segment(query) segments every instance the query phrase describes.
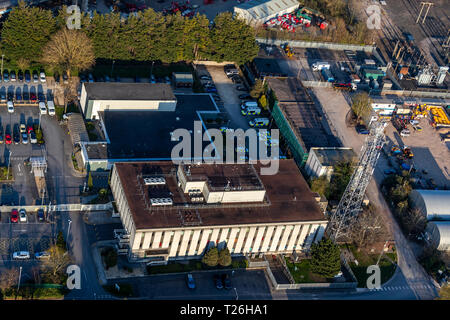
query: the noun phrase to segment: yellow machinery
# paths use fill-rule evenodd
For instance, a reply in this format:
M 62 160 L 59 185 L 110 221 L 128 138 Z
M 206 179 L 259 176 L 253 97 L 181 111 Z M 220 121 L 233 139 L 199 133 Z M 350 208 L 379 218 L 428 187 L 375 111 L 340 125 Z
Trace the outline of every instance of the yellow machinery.
M 443 108 L 439 106 L 430 106 L 430 111 L 433 118 L 433 122 L 437 125 L 448 126 L 450 126 L 450 121 L 445 112 Z
M 283 46 L 284 51 L 286 55 L 288 58 L 292 58 L 294 54 L 291 48 L 291 46 L 290 48 L 287 44 Z

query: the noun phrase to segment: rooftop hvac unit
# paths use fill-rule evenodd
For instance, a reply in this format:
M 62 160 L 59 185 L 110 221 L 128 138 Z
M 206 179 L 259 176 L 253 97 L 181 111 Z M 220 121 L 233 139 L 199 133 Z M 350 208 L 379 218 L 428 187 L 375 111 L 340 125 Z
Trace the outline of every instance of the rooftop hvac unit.
M 152 206 L 160 206 L 169 205 L 173 205 L 173 202 L 171 198 L 151 198 L 150 201 Z
M 164 185 L 166 183 L 165 178 L 161 177 L 153 177 L 149 178 L 144 178 L 144 181 L 145 185 Z

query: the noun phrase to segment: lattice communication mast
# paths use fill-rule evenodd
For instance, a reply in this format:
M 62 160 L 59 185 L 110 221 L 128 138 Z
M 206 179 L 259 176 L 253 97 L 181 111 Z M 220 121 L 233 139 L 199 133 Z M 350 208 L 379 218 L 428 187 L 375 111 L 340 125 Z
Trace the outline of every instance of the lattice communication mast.
M 366 139 L 361 151 L 359 162 L 353 173 L 336 210 L 331 215 L 327 232 L 331 239 L 335 241 L 344 240 L 351 229 L 352 223 L 361 210 L 361 205 L 364 198 L 365 192 L 371 178 L 382 148 L 385 142 L 385 137 L 384 132 L 385 124 L 375 121 L 370 124 L 370 132 Z

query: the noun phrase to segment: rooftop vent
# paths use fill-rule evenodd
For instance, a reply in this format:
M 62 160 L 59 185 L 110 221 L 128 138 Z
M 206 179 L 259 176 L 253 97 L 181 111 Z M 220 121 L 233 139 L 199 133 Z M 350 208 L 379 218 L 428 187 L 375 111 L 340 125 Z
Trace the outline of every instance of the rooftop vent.
M 165 182 L 165 178 L 161 177 L 152 177 L 150 178 L 144 178 L 144 181 L 145 185 L 165 185 L 166 181 Z
M 150 201 L 152 206 L 160 206 L 173 205 L 173 200 L 170 198 L 151 198 Z

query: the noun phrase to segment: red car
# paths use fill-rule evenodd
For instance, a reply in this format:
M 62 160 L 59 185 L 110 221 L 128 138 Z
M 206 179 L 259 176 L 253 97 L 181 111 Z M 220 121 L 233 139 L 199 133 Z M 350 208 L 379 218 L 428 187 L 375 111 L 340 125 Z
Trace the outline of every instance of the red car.
M 5 137 L 5 143 L 8 144 L 12 144 L 12 139 L 10 134 L 6 134 Z
M 33 131 L 33 127 L 32 126 L 28 126 L 27 129 L 27 133 L 29 134 Z
M 37 102 L 37 97 L 35 93 L 31 93 L 30 96 L 30 101 L 33 102 Z
M 18 223 L 18 211 L 15 209 L 13 209 L 11 213 L 11 222 L 14 223 Z

